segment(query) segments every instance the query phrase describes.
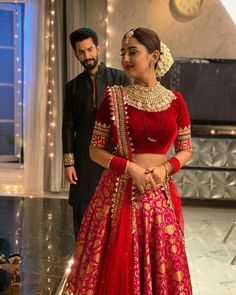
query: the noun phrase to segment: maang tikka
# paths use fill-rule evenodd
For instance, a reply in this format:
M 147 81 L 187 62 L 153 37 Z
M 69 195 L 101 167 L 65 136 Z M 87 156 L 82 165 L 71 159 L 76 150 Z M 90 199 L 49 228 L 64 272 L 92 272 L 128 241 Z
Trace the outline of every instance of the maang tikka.
M 134 34 L 135 29 L 133 29 L 129 31 L 125 34 L 125 43 L 129 43 L 130 39 Z

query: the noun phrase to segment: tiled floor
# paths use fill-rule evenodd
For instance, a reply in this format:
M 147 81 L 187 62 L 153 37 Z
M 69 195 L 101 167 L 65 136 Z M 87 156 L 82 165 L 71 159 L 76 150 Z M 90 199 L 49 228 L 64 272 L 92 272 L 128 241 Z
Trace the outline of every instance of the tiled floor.
M 193 286 L 193 295 L 236 295 L 236 265 L 231 265 L 230 263 L 236 254 L 236 227 L 225 244 L 222 242 L 225 236 L 236 217 L 236 208 L 232 209 L 209 208 L 195 207 L 184 207 L 186 230 L 186 243 Z
M 47 198 L 42 199 L 38 198 L 0 197 L 0 235 L 8 238 L 12 244 L 12 251 L 19 251 L 22 255 L 22 264 L 21 266 L 23 291 L 21 295 L 55 295 L 64 272 L 65 266 L 74 248 L 74 243 L 72 229 L 72 222 L 71 209 L 65 199 Z M 232 223 L 236 218 L 236 208 L 230 209 L 195 207 L 184 207 L 186 235 L 186 245 L 192 279 L 194 295 L 236 295 L 236 265 L 229 264 L 236 253 L 236 227 L 230 236 L 226 244 L 222 242 L 225 235 Z

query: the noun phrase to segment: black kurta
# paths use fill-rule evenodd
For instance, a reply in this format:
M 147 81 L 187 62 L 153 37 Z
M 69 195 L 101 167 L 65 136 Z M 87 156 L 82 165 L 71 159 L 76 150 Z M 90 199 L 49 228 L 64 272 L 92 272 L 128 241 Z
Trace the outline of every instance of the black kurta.
M 84 71 L 66 84 L 63 118 L 62 136 L 63 144 L 63 154 L 74 154 L 74 165 L 77 173 L 78 181 L 76 185 L 71 184 L 69 194 L 69 204 L 74 207 L 78 207 L 80 202 L 90 200 L 94 192 L 100 178 L 103 168 L 94 162 L 90 160 L 89 151 L 89 147 L 94 126 L 97 109 L 93 107 L 93 83 L 88 71 Z M 109 68 L 100 63 L 95 82 L 96 86 L 96 102 L 98 108 L 102 101 L 107 86 L 118 85 L 127 86 L 130 82 L 124 72 L 113 68 Z

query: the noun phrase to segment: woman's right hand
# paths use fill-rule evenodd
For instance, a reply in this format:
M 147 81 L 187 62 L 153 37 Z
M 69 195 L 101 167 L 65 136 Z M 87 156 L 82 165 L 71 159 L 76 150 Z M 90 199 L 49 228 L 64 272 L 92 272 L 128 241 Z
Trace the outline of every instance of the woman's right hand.
M 143 193 L 147 190 L 155 190 L 157 186 L 153 178 L 151 173 L 149 172 L 144 168 L 140 166 L 133 162 L 129 162 L 128 165 L 127 172 L 133 180 L 134 183 L 140 191 L 142 193 Z

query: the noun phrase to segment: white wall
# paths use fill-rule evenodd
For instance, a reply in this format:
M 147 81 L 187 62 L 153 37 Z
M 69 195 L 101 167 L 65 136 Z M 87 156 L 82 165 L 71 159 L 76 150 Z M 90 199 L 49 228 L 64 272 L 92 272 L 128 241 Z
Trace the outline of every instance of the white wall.
M 134 1 L 128 0 L 108 0 L 108 22 L 107 27 L 108 31 L 107 64 L 111 66 L 120 67 L 119 54 L 121 38 L 129 29 L 142 26 L 150 28 L 155 30 L 163 41 L 168 45 L 174 57 L 205 58 L 213 58 L 236 59 L 236 27 L 233 21 L 219 0 L 205 0 L 201 14 L 193 20 L 182 22 L 176 19 L 171 13 L 169 6 L 169 0 L 138 0 Z

